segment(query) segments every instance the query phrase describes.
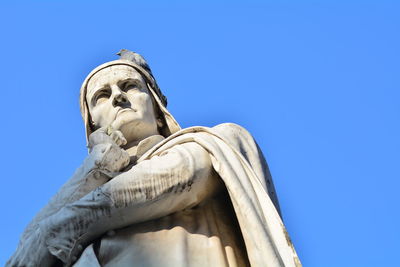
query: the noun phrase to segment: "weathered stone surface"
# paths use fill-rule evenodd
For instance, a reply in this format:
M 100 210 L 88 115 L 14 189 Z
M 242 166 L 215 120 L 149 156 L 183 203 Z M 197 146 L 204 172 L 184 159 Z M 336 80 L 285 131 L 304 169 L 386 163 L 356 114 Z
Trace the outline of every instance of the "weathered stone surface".
M 82 85 L 80 103 L 88 140 L 89 155 L 73 176 L 35 217 L 23 233 L 17 250 L 6 266 L 51 266 L 60 262 L 67 266 L 247 266 L 300 266 L 299 261 L 282 222 L 277 198 L 265 159 L 251 135 L 240 126 L 228 123 L 209 128 L 200 126 L 182 129 L 166 108 L 166 98 L 161 92 L 145 60 L 138 54 L 124 50 L 120 52 L 121 59 L 103 64 L 91 72 Z

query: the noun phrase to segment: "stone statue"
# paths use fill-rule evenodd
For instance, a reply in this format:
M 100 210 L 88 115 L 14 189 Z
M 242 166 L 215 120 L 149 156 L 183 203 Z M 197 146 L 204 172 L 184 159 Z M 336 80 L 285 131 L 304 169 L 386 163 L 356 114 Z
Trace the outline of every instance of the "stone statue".
M 211 128 L 198 126 L 182 129 L 166 108 L 168 102 L 158 86 L 147 63 L 139 54 L 121 49 L 120 59 L 103 64 L 93 70 L 83 83 L 80 93 L 81 112 L 85 123 L 89 155 L 71 178 L 35 217 L 23 233 L 17 250 L 6 266 L 241 266 L 301 266 L 298 258 L 281 219 L 278 202 L 270 174 L 262 153 L 253 138 L 243 127 L 230 123 L 222 124 Z

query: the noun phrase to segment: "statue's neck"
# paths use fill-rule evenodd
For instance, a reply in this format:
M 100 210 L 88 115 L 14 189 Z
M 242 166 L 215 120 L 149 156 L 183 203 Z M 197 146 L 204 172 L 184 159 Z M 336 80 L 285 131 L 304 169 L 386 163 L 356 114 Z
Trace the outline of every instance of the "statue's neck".
M 131 142 L 124 146 L 123 147 L 128 153 L 131 157 L 133 156 L 137 156 L 139 157 L 156 144 L 160 142 L 164 139 L 166 139 L 164 137 L 158 134 L 156 134 L 147 137 L 139 141 Z

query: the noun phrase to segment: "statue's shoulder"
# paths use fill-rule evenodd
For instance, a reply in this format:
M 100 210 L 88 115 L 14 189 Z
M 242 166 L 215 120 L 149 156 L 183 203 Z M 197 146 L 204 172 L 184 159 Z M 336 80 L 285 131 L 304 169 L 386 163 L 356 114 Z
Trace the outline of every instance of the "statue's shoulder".
M 223 123 L 218 125 L 217 125 L 212 128 L 213 129 L 217 131 L 229 131 L 239 133 L 243 133 L 250 134 L 243 126 L 233 123 Z
M 254 140 L 253 136 L 243 127 L 237 124 L 233 123 L 224 123 L 217 125 L 212 128 L 214 131 L 222 135 L 230 140 L 241 139 Z

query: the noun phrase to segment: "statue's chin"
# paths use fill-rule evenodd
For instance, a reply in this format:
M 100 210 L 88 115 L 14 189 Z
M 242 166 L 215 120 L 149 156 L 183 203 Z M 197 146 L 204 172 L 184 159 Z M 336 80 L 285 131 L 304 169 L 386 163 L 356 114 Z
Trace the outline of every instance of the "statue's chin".
M 111 125 L 114 130 L 118 130 L 121 131 L 125 138 L 129 138 L 129 137 L 135 130 L 136 127 L 137 129 L 139 124 L 140 126 L 140 120 L 123 120 L 125 121 L 121 121 L 114 123 Z M 128 139 L 127 141 L 129 141 Z
M 143 120 L 130 117 L 130 118 L 119 119 L 115 121 L 116 122 L 112 124 L 113 129 L 121 131 L 123 135 L 126 139 L 128 143 L 130 143 L 136 141 L 140 141 L 146 133 L 145 133 L 148 126 Z
M 121 131 L 128 143 L 136 141 L 140 141 L 142 139 L 154 134 L 157 134 L 157 127 L 155 119 L 151 117 L 141 116 L 141 113 L 130 110 L 119 113 L 117 117 L 111 125 L 113 129 Z

